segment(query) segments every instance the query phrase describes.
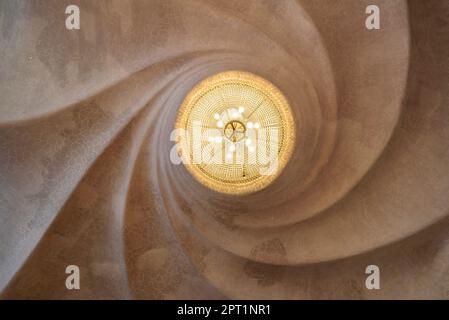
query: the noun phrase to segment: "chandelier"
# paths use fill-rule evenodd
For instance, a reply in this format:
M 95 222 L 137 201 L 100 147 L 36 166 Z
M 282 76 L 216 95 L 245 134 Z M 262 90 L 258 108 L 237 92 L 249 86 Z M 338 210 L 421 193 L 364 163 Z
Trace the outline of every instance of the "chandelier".
M 239 71 L 227 71 L 212 76 L 202 81 L 193 88 L 182 103 L 176 121 L 178 154 L 189 172 L 202 184 L 216 191 L 229 194 L 244 194 L 254 192 L 266 187 L 278 177 L 290 158 L 293 150 L 295 138 L 295 130 L 293 116 L 287 100 L 281 92 L 270 82 L 252 73 Z

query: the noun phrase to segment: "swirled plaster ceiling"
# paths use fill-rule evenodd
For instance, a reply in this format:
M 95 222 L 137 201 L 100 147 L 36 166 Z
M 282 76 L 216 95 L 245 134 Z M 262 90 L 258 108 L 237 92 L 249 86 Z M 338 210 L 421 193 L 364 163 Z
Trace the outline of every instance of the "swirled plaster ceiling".
M 366 7 L 373 2 L 364 0 L 200 1 L 169 0 L 161 1 L 106 0 L 77 2 L 81 10 L 81 30 L 65 30 L 65 1 L 0 1 L 0 46 L 2 53 L 0 72 L 0 286 L 1 298 L 153 298 L 250 298 L 273 299 L 343 298 L 364 299 L 393 298 L 448 298 L 449 286 L 449 122 L 449 6 L 446 0 L 375 0 L 381 11 L 381 30 L 365 29 Z M 170 139 L 182 104 L 194 86 L 211 76 L 231 70 L 241 70 L 258 76 L 275 85 L 289 103 L 295 135 L 291 156 L 278 177 L 261 189 L 238 195 L 215 191 L 199 182 L 183 164 L 175 164 L 170 157 L 177 144 Z M 373 264 L 381 268 L 381 290 L 365 289 L 365 266 Z M 66 290 L 66 265 L 79 265 L 81 272 L 81 290 Z

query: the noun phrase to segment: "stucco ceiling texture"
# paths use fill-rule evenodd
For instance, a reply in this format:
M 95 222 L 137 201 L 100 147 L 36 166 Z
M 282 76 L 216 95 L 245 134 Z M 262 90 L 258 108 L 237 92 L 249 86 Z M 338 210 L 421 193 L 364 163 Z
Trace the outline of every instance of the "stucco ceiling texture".
M 81 11 L 81 29 L 68 31 L 65 27 L 67 1 L 0 1 L 0 298 L 69 299 L 207 299 L 230 298 L 257 299 L 347 299 L 449 298 L 449 1 L 440 0 L 375 0 L 381 11 L 381 30 L 365 29 L 366 8 L 373 0 L 293 0 L 157 1 L 119 0 L 77 1 Z M 250 194 L 234 195 L 217 193 L 196 181 L 183 165 L 176 165 L 169 159 L 174 143 L 170 138 L 181 103 L 190 90 L 203 79 L 226 70 L 241 70 L 257 74 L 274 84 L 287 97 L 294 117 L 296 137 L 292 157 L 278 178 L 266 188 Z M 381 290 L 365 289 L 365 266 L 375 264 L 381 269 Z M 66 265 L 78 265 L 81 273 L 81 290 L 66 290 Z

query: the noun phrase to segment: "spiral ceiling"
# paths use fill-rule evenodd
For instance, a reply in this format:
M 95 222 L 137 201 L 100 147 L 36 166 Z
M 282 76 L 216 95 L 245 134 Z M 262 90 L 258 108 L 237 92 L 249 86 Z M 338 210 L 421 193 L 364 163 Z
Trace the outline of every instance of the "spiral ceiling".
M 279 176 L 292 154 L 295 138 L 293 117 L 287 100 L 277 88 L 267 81 L 253 74 L 240 71 L 226 71 L 205 79 L 188 94 L 178 112 L 175 136 L 178 157 L 172 157 L 172 162 L 176 163 L 178 158 L 199 182 L 216 191 L 231 194 L 242 194 L 254 192 L 266 187 Z
M 67 1 L 21 1 L 0 1 L 0 100 L 0 290 L 2 298 L 74 299 L 105 298 L 166 299 L 320 299 L 449 298 L 449 2 L 441 0 L 375 0 L 381 11 L 381 30 L 365 29 L 366 7 L 373 2 L 364 0 L 200 1 L 80 0 L 81 29 L 67 31 L 65 25 Z M 277 178 L 264 188 L 248 194 L 230 194 L 218 192 L 197 181 L 184 165 L 174 164 L 169 157 L 176 143 L 170 138 L 181 106 L 191 89 L 207 77 L 230 70 L 240 70 L 260 76 L 276 86 L 289 102 L 296 136 L 289 161 Z M 365 289 L 365 266 L 375 264 L 381 269 L 381 290 Z M 80 266 L 81 290 L 66 290 L 66 265 Z

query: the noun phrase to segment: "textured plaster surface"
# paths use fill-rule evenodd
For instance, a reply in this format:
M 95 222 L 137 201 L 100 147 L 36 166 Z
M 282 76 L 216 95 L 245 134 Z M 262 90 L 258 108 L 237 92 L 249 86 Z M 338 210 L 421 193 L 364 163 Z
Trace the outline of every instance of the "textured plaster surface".
M 366 0 L 194 1 L 81 0 L 81 30 L 65 30 L 65 1 L 1 1 L 0 7 L 0 298 L 75 299 L 93 298 L 180 299 L 256 298 L 269 299 L 351 298 L 356 299 L 404 298 L 449 298 L 449 3 L 437 0 L 376 0 L 381 10 L 381 31 L 369 31 L 364 28 Z M 293 157 L 279 178 L 270 187 L 248 196 L 226 196 L 214 192 L 197 183 L 183 167 L 170 163 L 170 135 L 180 104 L 191 88 L 205 77 L 226 70 L 244 70 L 258 74 L 275 84 L 288 98 L 296 121 L 297 139 Z M 382 290 L 365 290 L 365 266 L 376 263 L 381 269 Z M 79 265 L 82 290 L 70 291 L 65 288 L 65 266 Z

